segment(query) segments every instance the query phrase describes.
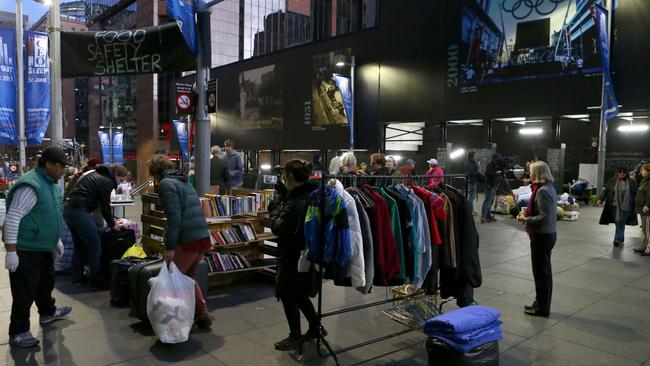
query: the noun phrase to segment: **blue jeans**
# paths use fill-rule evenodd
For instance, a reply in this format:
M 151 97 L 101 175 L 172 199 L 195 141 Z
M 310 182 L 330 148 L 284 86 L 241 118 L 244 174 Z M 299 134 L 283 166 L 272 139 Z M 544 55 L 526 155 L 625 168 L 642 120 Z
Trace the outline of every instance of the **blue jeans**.
M 614 240 L 615 242 L 624 243 L 624 234 L 626 223 L 629 217 L 629 211 L 622 211 L 620 214 L 620 219 L 616 224 L 616 228 Z
M 474 208 L 474 202 L 476 199 L 477 195 L 478 183 L 469 183 L 468 186 L 468 199 L 472 208 L 472 212 Z
M 496 190 L 496 185 L 492 186 L 493 185 L 487 185 L 486 187 L 485 198 L 484 202 L 483 202 L 481 214 L 481 218 L 488 218 L 492 217 L 491 212 L 491 207 L 494 201 Z
M 90 273 L 90 282 L 91 286 L 95 286 L 102 285 L 104 281 L 101 275 L 101 240 L 98 231 L 96 222 L 91 213 L 89 213 L 82 209 L 70 208 L 64 208 L 64 218 L 73 236 L 74 250 L 72 261 L 72 273 L 74 281 L 80 281 L 83 277 L 84 266 L 88 265 Z

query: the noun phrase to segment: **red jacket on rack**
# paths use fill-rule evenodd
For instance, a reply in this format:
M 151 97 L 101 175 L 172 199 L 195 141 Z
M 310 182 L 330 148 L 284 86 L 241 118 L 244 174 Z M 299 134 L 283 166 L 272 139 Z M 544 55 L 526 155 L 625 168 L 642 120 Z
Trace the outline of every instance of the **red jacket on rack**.
M 432 192 L 417 186 L 413 186 L 412 188 L 414 192 L 419 198 L 423 200 L 425 207 L 427 211 L 427 217 L 429 221 L 429 225 L 432 244 L 437 245 L 442 244 L 442 240 L 439 232 L 437 224 L 436 219 L 447 220 L 446 215 L 442 210 L 443 217 L 437 217 L 441 215 L 440 214 L 438 209 L 437 211 L 431 196 Z
M 390 280 L 394 278 L 400 271 L 400 261 L 397 250 L 397 246 L 392 229 L 388 204 L 385 199 L 370 186 L 365 186 L 367 192 L 374 202 L 374 208 L 371 217 L 371 224 L 373 231 L 375 272 L 373 284 L 379 286 L 388 286 Z

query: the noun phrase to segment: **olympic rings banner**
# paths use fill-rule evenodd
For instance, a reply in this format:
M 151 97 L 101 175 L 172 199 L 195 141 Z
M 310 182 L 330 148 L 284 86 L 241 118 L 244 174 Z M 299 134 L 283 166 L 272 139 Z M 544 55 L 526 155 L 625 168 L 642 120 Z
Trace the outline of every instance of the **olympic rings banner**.
M 590 5 L 597 1 L 551 0 L 463 0 L 462 4 L 460 37 L 459 42 L 449 47 L 447 88 L 458 88 L 461 93 L 477 92 L 482 85 L 547 78 L 574 76 L 590 76 L 598 74 L 602 71 L 602 63 L 599 53 L 592 40 L 598 39 L 598 33 L 590 12 Z

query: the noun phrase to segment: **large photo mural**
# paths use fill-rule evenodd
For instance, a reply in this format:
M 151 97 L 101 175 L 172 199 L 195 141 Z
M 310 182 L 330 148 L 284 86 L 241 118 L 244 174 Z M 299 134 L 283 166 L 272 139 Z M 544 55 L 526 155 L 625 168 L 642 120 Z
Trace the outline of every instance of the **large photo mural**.
M 449 72 L 458 75 L 454 86 L 458 86 L 461 92 L 477 92 L 481 85 L 507 82 L 520 80 L 572 76 L 590 76 L 601 72 L 600 60 L 597 46 L 597 32 L 590 9 L 593 4 L 602 4 L 604 0 L 463 0 L 460 43 L 449 48 Z

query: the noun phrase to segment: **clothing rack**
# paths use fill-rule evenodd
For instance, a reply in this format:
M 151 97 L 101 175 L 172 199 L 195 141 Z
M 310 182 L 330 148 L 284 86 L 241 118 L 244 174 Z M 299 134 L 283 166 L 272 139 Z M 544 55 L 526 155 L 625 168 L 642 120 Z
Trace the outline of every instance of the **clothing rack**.
M 392 303 L 394 299 L 387 299 L 361 305 L 349 307 L 327 312 L 323 312 L 322 306 L 323 294 L 322 296 L 324 263 L 321 262 L 319 266 L 319 285 L 317 311 L 317 315 L 319 332 L 316 342 L 316 350 L 321 358 L 332 357 L 336 365 L 340 365 L 337 355 L 346 352 L 400 336 L 421 329 L 421 327 L 406 329 L 349 346 L 334 350 L 326 339 L 322 322 L 323 318 L 329 317 L 387 304 Z M 410 175 L 406 176 L 368 175 L 361 175 L 357 177 L 364 180 L 381 179 L 390 179 L 394 181 L 405 180 L 413 180 L 422 182 L 432 178 L 457 179 L 464 179 L 465 183 L 465 195 L 468 191 L 468 179 L 466 174 L 447 174 L 440 176 Z M 319 208 L 323 218 L 325 216 L 325 188 L 329 179 L 349 178 L 349 175 L 335 175 L 323 174 L 321 178 L 321 198 Z M 321 225 L 321 244 L 325 246 L 326 232 L 324 222 Z M 296 357 L 300 360 L 303 356 L 303 342 L 301 342 L 298 349 Z M 400 300 L 421 296 L 422 295 L 417 293 L 401 297 Z M 328 352 L 324 354 L 321 349 L 321 342 Z M 440 306 L 441 310 L 443 304 L 452 300 L 446 300 Z

